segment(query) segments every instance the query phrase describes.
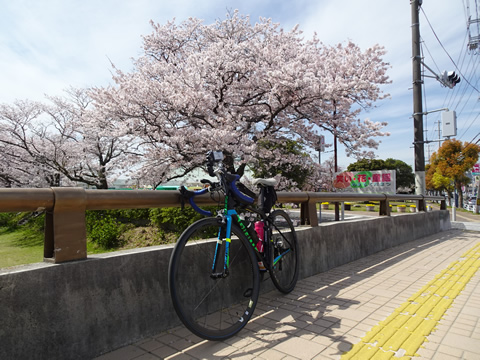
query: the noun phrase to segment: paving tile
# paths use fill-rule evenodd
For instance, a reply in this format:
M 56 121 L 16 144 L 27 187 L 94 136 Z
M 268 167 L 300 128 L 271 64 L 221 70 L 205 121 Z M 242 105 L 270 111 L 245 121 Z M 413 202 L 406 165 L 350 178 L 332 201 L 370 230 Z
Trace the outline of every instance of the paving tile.
M 468 351 L 472 349 L 480 349 L 480 345 L 478 341 L 472 338 L 465 336 L 455 334 L 451 333 L 447 333 L 443 339 L 442 344 L 446 346 L 463 350 Z
M 286 340 L 275 346 L 273 349 L 284 353 L 288 355 L 303 359 L 310 359 L 317 355 L 326 348 L 324 346 L 298 337 L 294 337 Z
M 462 356 L 462 359 L 465 360 L 476 360 L 480 359 L 480 352 L 475 352 L 465 351 Z
M 261 354 L 260 354 L 258 358 L 268 360 L 282 360 L 285 358 L 286 354 L 280 351 L 273 349 L 267 349 Z
M 151 353 L 145 353 L 147 354 L 139 355 L 141 356 L 135 358 L 135 360 L 156 360 L 160 359 L 159 357 L 154 355 Z
M 97 357 L 96 360 L 128 360 L 133 359 L 142 355 L 146 353 L 146 351 L 132 345 L 127 346 L 108 353 L 104 355 Z
M 178 336 L 168 332 L 169 333 L 163 333 L 156 337 L 156 340 L 162 343 L 167 345 L 175 342 L 183 338 L 180 336 Z
M 141 343 L 142 344 L 137 344 L 137 346 L 147 351 L 151 351 L 163 346 L 165 345 L 159 342 L 154 339 L 148 339 L 148 340 Z
M 355 321 L 361 321 L 370 316 L 372 312 L 367 312 L 359 310 L 344 309 L 344 310 L 339 309 L 329 313 L 329 314 L 334 316 L 340 319 L 347 319 Z
M 359 339 L 366 335 L 366 333 L 369 329 L 366 331 L 367 330 L 362 330 L 357 328 L 353 328 L 348 331 L 348 334 L 357 337 Z
M 177 353 L 169 357 L 164 360 L 192 360 L 201 359 L 196 357 L 195 357 L 191 355 L 182 353 Z
M 468 337 L 473 333 L 473 326 L 466 325 L 462 325 L 460 324 L 461 327 L 452 326 L 449 331 L 449 333 L 460 335 Z
M 327 347 L 318 355 L 314 358 L 315 360 L 332 359 L 339 359 L 343 352 L 338 349 L 339 348 L 331 347 Z
M 185 354 L 190 355 L 196 358 L 203 359 L 207 359 L 216 357 L 220 357 L 220 358 L 228 356 L 232 353 L 238 350 L 238 348 L 230 346 L 226 343 L 220 342 L 209 341 L 190 348 L 184 351 Z
M 424 348 L 420 348 L 417 352 L 418 356 L 413 357 L 413 359 L 433 359 L 435 352 L 435 351 Z
M 151 353 L 163 359 L 164 359 L 174 354 L 178 353 L 178 351 L 170 346 L 165 345 L 161 347 L 153 350 L 152 349 Z
M 456 358 L 461 358 L 462 354 L 463 354 L 463 350 L 456 347 L 454 347 L 447 345 L 440 345 L 437 350 L 437 353 L 445 354 Z

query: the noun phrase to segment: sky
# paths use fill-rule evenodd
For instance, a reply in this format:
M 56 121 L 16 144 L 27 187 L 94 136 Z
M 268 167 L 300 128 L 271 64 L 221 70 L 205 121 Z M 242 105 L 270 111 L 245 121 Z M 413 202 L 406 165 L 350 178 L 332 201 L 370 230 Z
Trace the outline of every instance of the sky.
M 105 86 L 111 84 L 112 64 L 124 71 L 133 70 L 132 59 L 141 56 L 142 36 L 152 33 L 150 21 L 161 24 L 174 19 L 178 24 L 190 17 L 202 19 L 206 25 L 224 19 L 227 12 L 237 9 L 243 15 L 249 15 L 253 24 L 261 17 L 270 18 L 287 31 L 298 25 L 308 40 L 316 33 L 323 43 L 330 45 L 352 41 L 364 50 L 376 44 L 384 46 L 387 51 L 384 60 L 390 64 L 388 74 L 392 83 L 383 87 L 384 92 L 390 94 L 390 98 L 376 103 L 376 107 L 359 115 L 374 121 L 389 122 L 385 130 L 392 134 L 377 140 L 383 141 L 375 152 L 378 159 L 395 158 L 414 166 L 413 136 L 412 51 L 411 13 L 410 1 L 404 0 L 236 0 L 127 0 L 0 0 L 0 103 L 12 103 L 18 99 L 45 100 L 45 95 L 62 95 L 64 90 L 71 86 L 78 87 Z M 439 133 L 440 112 L 433 111 L 445 108 L 457 111 L 457 139 L 467 142 L 476 142 L 480 137 L 480 54 L 468 51 L 467 13 L 477 19 L 479 10 L 474 0 L 424 0 L 420 14 L 420 30 L 425 64 L 436 73 L 453 70 L 460 74 L 461 82 L 453 89 L 445 88 L 434 78 L 424 77 L 423 110 L 430 113 L 424 117 L 424 141 L 443 139 Z M 340 145 L 338 155 L 338 165 L 345 168 L 356 159 L 346 157 Z M 425 143 L 425 155 L 427 162 L 431 153 L 437 150 L 439 142 Z M 321 154 L 321 162 L 334 156 L 331 147 Z M 325 134 L 327 145 L 334 141 L 329 134 Z M 470 27 L 471 35 L 478 35 L 478 31 Z M 427 69 L 424 75 L 433 76 Z

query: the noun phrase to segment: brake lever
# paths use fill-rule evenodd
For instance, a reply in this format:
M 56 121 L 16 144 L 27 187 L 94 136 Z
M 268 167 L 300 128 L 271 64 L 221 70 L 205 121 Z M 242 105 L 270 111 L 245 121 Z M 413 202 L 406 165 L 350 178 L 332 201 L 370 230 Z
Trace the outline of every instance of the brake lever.
M 206 184 L 211 185 L 209 186 L 213 186 L 213 184 L 210 180 L 206 179 L 201 179 L 200 182 L 205 185 Z

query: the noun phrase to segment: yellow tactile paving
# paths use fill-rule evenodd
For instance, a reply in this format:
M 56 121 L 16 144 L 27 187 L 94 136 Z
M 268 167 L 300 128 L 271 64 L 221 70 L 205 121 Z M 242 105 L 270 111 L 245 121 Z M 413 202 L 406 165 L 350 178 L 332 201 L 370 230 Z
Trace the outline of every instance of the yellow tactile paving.
M 469 281 L 480 267 L 480 242 L 478 244 L 461 256 L 461 258 L 451 264 L 431 281 L 401 305 L 386 319 L 375 326 L 362 338 L 360 342 L 354 345 L 351 350 L 342 355 L 342 359 L 411 359 L 426 340 L 427 336 L 432 332 L 447 310 Z

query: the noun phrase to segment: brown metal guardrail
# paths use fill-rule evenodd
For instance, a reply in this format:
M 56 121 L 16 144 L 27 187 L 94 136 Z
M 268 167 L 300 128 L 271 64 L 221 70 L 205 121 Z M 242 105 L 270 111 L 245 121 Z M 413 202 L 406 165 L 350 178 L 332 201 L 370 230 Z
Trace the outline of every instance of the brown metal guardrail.
M 87 258 L 86 241 L 85 210 L 92 210 L 180 207 L 181 203 L 179 192 L 170 190 L 155 191 L 141 190 L 87 190 L 80 188 L 59 187 L 44 189 L 0 189 L 0 212 L 31 212 L 45 210 L 46 214 L 45 227 L 44 256 L 45 261 L 57 263 Z M 395 200 L 415 200 L 419 211 L 425 211 L 427 201 L 440 201 L 442 210 L 446 210 L 446 201 L 444 197 L 436 196 L 410 195 L 366 194 L 326 193 L 303 192 L 278 192 L 278 203 L 301 203 L 301 223 L 312 226 L 318 226 L 316 204 L 326 201 L 336 202 L 353 201 L 379 201 L 380 205 L 379 215 L 390 216 L 389 202 Z M 195 199 L 198 205 L 217 204 L 206 194 Z

